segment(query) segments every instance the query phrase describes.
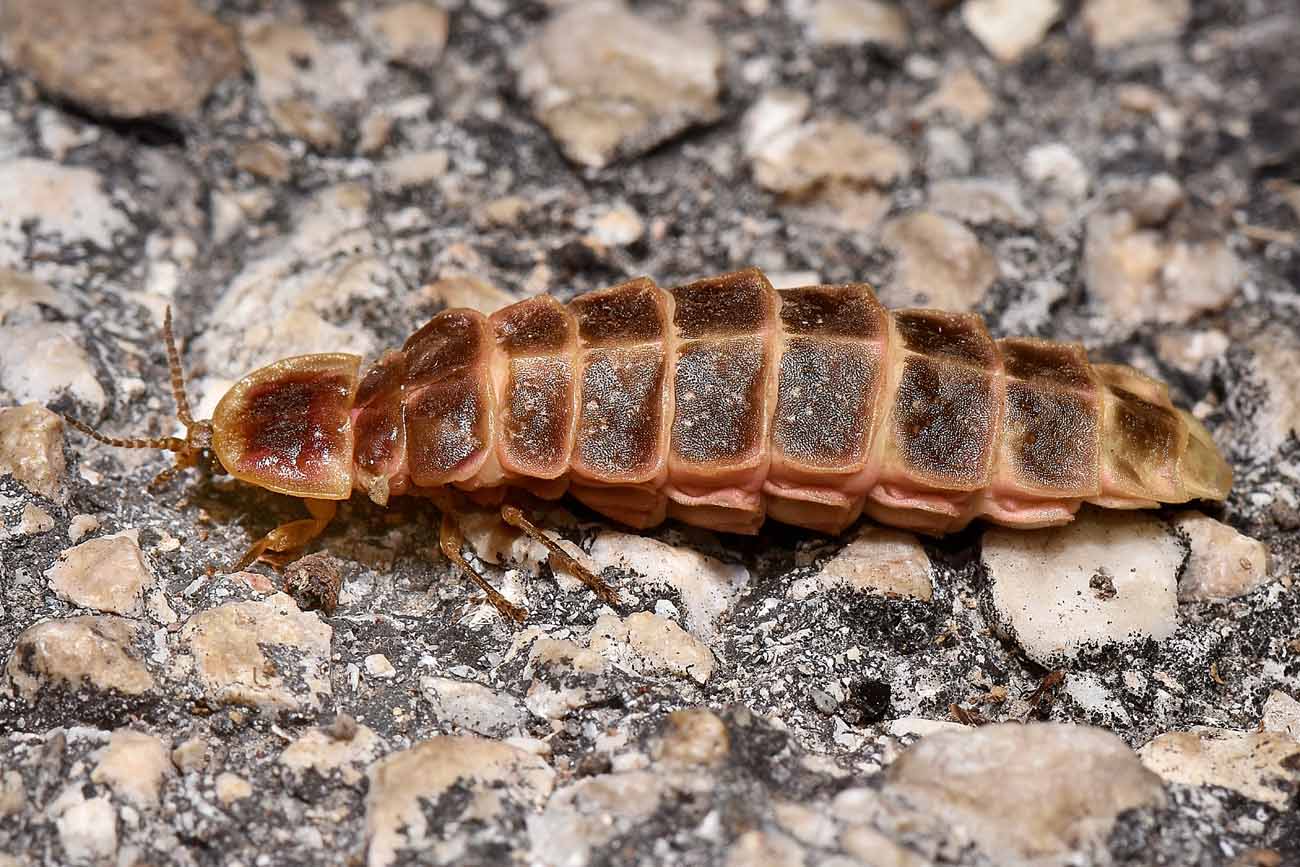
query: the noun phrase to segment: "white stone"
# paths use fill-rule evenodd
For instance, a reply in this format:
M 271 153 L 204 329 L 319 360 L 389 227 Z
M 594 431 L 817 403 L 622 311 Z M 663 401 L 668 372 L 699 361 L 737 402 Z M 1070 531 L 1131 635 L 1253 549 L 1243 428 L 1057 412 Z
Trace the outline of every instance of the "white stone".
M 1269 552 L 1265 544 L 1240 533 L 1231 527 L 1195 511 L 1188 511 L 1176 516 L 1173 526 L 1186 535 L 1190 543 L 1190 554 L 1179 583 L 1178 594 L 1179 601 L 1195 601 L 1232 598 L 1246 594 L 1265 583 L 1269 576 Z
M 115 811 L 108 797 L 99 796 L 83 801 L 67 808 L 57 820 L 59 839 L 66 857 L 72 861 L 98 861 L 111 858 L 117 853 L 118 843 Z
M 1275 690 L 1269 694 L 1264 706 L 1261 725 L 1264 730 L 1282 733 L 1300 741 L 1300 701 L 1281 691 Z
M 633 208 L 624 204 L 605 209 L 590 221 L 590 238 L 596 243 L 607 246 L 625 246 L 633 243 L 643 236 L 645 229 L 644 222 Z
M 631 770 L 577 780 L 556 790 L 541 814 L 528 819 L 529 839 L 534 860 L 539 864 L 581 867 L 590 863 L 592 850 L 602 846 L 621 834 L 629 832 L 654 815 L 670 788 L 661 776 L 644 770 Z
M 745 114 L 742 122 L 744 147 L 747 156 L 753 157 L 777 135 L 798 126 L 807 116 L 812 100 L 803 92 L 782 88 L 776 88 L 764 92 Z
M 748 830 L 736 839 L 728 848 L 726 867 L 802 867 L 806 864 L 802 848 L 793 840 L 777 831 Z
M 1200 728 L 1186 732 L 1170 732 L 1156 737 L 1138 751 L 1144 764 L 1169 782 L 1192 786 L 1215 785 L 1231 789 L 1248 798 L 1270 804 L 1277 809 L 1286 809 L 1300 790 L 1300 770 L 1293 758 L 1300 753 L 1300 743 L 1290 736 L 1277 732 L 1245 732 L 1208 728 Z
M 0 774 L 0 819 L 20 813 L 28 805 L 28 798 L 24 778 L 18 770 L 7 770 Z
M 789 196 L 807 195 L 816 187 L 829 183 L 857 184 L 884 187 L 908 176 L 911 171 L 911 161 L 906 151 L 887 137 L 867 132 L 858 124 L 844 118 L 824 118 L 776 133 L 767 138 L 754 154 L 754 172 L 756 181 L 766 189 Z M 752 123 L 759 125 L 757 117 Z
M 1256 443 L 1259 453 L 1269 454 L 1283 447 L 1292 435 L 1300 436 L 1300 390 L 1295 388 L 1296 371 L 1300 369 L 1300 339 L 1288 327 L 1277 325 L 1264 329 L 1247 344 L 1253 353 L 1256 378 L 1261 383 L 1261 411 L 1254 417 L 1251 434 Z
M 379 172 L 379 183 L 386 189 L 392 191 L 401 191 L 426 185 L 447 175 L 450 159 L 448 152 L 442 149 L 435 149 L 431 151 L 401 154 L 386 161 Z
M 963 19 L 967 27 L 994 57 L 1004 63 L 1014 63 L 1030 50 L 1039 44 L 1060 14 L 1059 0 L 965 0 L 962 11 Z
M 229 806 L 252 795 L 252 787 L 249 781 L 232 772 L 223 772 L 217 775 L 214 786 L 215 793 L 219 801 L 225 806 Z
M 797 119 L 807 108 L 799 95 L 780 90 L 769 92 L 752 107 L 746 118 L 746 151 L 751 160 L 754 176 L 759 185 L 778 194 L 784 207 L 792 211 L 799 220 L 849 231 L 872 231 L 888 211 L 891 198 L 881 190 L 911 173 L 912 163 L 906 151 L 886 137 L 866 132 L 859 124 L 838 116 L 822 117 L 800 125 Z
M 171 759 L 174 766 L 181 774 L 200 772 L 207 766 L 209 741 L 202 735 L 196 735 L 181 742 L 171 752 Z
M 901 50 L 908 48 L 910 35 L 906 17 L 896 5 L 879 0 L 818 0 L 809 13 L 807 19 L 809 34 L 814 42 L 835 45 L 857 45 L 873 43 Z
M 367 726 L 354 724 L 355 730 L 342 737 L 333 732 L 319 729 L 309 731 L 290 744 L 280 755 L 279 762 L 296 775 L 311 770 L 325 779 L 337 775 L 345 785 L 354 786 L 362 781 L 364 768 L 382 752 L 383 746 L 375 732 Z
M 437 736 L 382 758 L 369 768 L 369 789 L 365 801 L 367 852 L 369 867 L 386 867 L 396 861 L 399 848 L 425 849 L 437 839 L 442 829 L 429 827 L 423 805 L 436 802 L 451 786 L 460 784 L 476 795 L 467 808 L 469 818 L 491 823 L 505 808 L 504 799 L 514 800 L 526 808 L 540 807 L 553 790 L 555 772 L 539 757 L 504 744 L 477 737 Z
M 61 598 L 81 607 L 111 613 L 138 617 L 144 613 L 144 593 L 153 586 L 156 580 L 146 564 L 138 543 L 139 531 L 133 528 L 114 534 L 89 540 L 62 552 L 59 560 L 46 573 L 51 589 Z
M 549 21 L 536 38 L 523 47 L 519 60 L 519 90 L 531 101 L 533 113 L 548 128 L 569 160 L 596 169 L 621 156 L 642 153 L 694 124 L 717 117 L 723 48 L 708 27 L 690 18 L 661 21 L 631 12 L 622 2 L 595 0 L 562 10 Z
M 649 612 L 636 612 L 622 620 L 614 615 L 601 615 L 589 634 L 590 648 L 610 660 L 617 667 L 641 675 L 663 673 L 691 678 L 701 685 L 707 682 L 714 669 L 714 659 L 709 647 L 672 621 Z
M 916 211 L 891 220 L 884 228 L 880 241 L 897 257 L 895 279 L 881 291 L 881 299 L 890 307 L 932 307 L 955 311 L 971 310 L 980 303 L 999 273 L 998 261 L 970 230 L 955 220 L 927 211 Z
M 936 181 L 929 188 L 929 207 L 933 210 L 972 225 L 980 225 L 997 222 L 1020 228 L 1031 226 L 1036 221 L 1035 214 L 1023 203 L 1018 186 L 1013 180 L 984 178 L 962 178 Z
M 443 677 L 426 676 L 420 679 L 421 691 L 432 706 L 435 714 L 440 720 L 454 724 L 480 735 L 492 737 L 502 737 L 521 730 L 527 721 L 527 713 L 517 700 L 505 693 L 498 692 L 480 684 Z
M 183 640 L 190 646 L 199 682 L 210 698 L 221 703 L 262 708 L 271 711 L 320 708 L 322 697 L 331 694 L 329 670 L 331 627 L 319 619 L 315 612 L 300 612 L 290 596 L 279 592 L 262 601 L 233 602 L 193 614 L 180 633 Z M 278 646 L 296 661 L 294 671 L 280 671 L 262 650 Z
M 1044 665 L 1054 665 L 1086 649 L 1146 638 L 1162 639 L 1170 635 L 1177 625 L 1176 576 L 1185 554 L 1178 540 L 1160 520 L 1139 512 L 1108 512 L 1086 509 L 1069 526 L 1029 532 L 999 528 L 985 532 L 982 555 L 989 573 L 992 599 L 999 628 L 1012 637 L 1030 658 Z
M 0 267 L 24 268 L 31 264 L 25 260 L 24 224 L 33 223 L 41 234 L 57 235 L 64 244 L 91 243 L 105 250 L 113 249 L 116 233 L 126 233 L 131 227 L 125 215 L 103 189 L 101 177 L 91 169 L 67 167 L 54 162 L 31 158 L 21 158 L 0 163 L 0 190 L 5 190 L 5 206 L 0 215 Z
M 917 108 L 917 116 L 923 118 L 941 115 L 969 127 L 977 126 L 990 117 L 995 105 L 993 96 L 977 75 L 968 67 L 962 66 L 946 73 L 934 91 L 923 100 Z
M 249 258 L 222 295 L 204 332 L 194 341 L 194 348 L 209 374 L 198 384 L 203 397 L 196 412 L 206 418 L 232 382 L 251 370 L 284 357 L 317 352 L 345 352 L 372 357 L 379 348 L 375 335 L 356 316 L 357 303 L 385 296 L 400 281 L 387 259 L 379 254 L 376 239 L 366 227 L 370 195 L 361 185 L 347 183 L 324 189 L 299 209 L 292 231 Z
M 113 732 L 108 745 L 95 753 L 98 762 L 90 777 L 93 782 L 108 784 L 118 796 L 140 808 L 155 806 L 159 803 L 159 792 L 164 780 L 173 773 L 169 748 L 157 736 L 121 727 Z
M 447 11 L 422 0 L 409 0 L 370 11 L 363 19 L 363 27 L 370 39 L 375 42 L 390 60 L 423 69 L 432 69 L 440 59 L 448 38 L 449 18 Z
M 1108 314 L 1116 321 L 1131 325 L 1145 320 L 1184 323 L 1203 313 L 1222 309 L 1233 300 L 1243 276 L 1241 263 L 1224 241 L 1212 239 L 1193 242 L 1168 240 L 1162 232 L 1141 226 L 1130 211 L 1095 212 L 1087 221 L 1087 232 L 1082 271 L 1088 291 L 1105 305 Z
M 597 652 L 570 641 L 541 637 L 533 642 L 524 674 L 533 680 L 525 697 L 525 705 L 531 713 L 545 719 L 561 719 L 571 711 L 605 699 L 612 693 L 608 678 L 608 662 Z
M 724 721 L 706 707 L 695 707 L 673 711 L 669 716 L 656 748 L 655 754 L 658 761 L 674 766 L 708 768 L 718 766 L 726 762 L 731 750 L 730 734 Z
M 0 326 L 0 387 L 20 403 L 47 403 L 66 393 L 95 410 L 103 409 L 106 399 L 105 392 L 95 376 L 94 368 L 82 344 L 82 335 L 76 326 L 70 323 L 37 322 Z
M 277 127 L 288 134 L 304 139 L 321 148 L 337 147 L 342 141 L 333 110 L 345 105 L 362 103 L 371 85 L 383 72 L 381 64 L 366 61 L 358 40 L 322 41 L 312 29 L 289 21 L 249 20 L 241 30 L 242 46 L 254 75 L 258 95 Z
M 41 307 L 48 307 L 59 311 L 67 317 L 74 313 L 75 307 L 65 296 L 46 284 L 23 272 L 7 268 L 0 268 L 0 324 L 26 324 L 42 321 Z
M 1111 49 L 1133 43 L 1176 38 L 1182 33 L 1191 16 L 1191 0 L 1086 0 L 1081 15 L 1085 27 L 1094 45 L 1100 49 Z
M 872 867 L 932 867 L 933 863 L 873 828 L 861 825 L 846 829 L 840 836 L 839 841 L 841 848 L 856 859 L 849 862 L 842 867 L 856 867 L 861 864 L 866 864 Z M 832 867 L 829 861 L 822 861 L 820 867 Z
M 716 635 L 716 622 L 748 585 L 750 578 L 749 571 L 739 564 L 727 564 L 689 549 L 676 547 L 639 535 L 615 532 L 602 532 L 593 543 L 589 556 L 598 572 L 611 567 L 627 571 L 639 583 L 650 585 L 669 585 L 678 591 L 686 608 L 686 626 L 691 633 L 709 644 Z
M 1027 178 L 1071 200 L 1079 200 L 1086 196 L 1091 183 L 1088 171 L 1082 162 L 1068 146 L 1062 143 L 1049 143 L 1034 147 L 1025 156 L 1023 167 Z
M 853 540 L 823 565 L 817 574 L 799 579 L 791 584 L 788 594 L 793 599 L 803 599 L 815 593 L 838 587 L 888 594 L 930 601 L 932 597 L 932 576 L 930 559 L 914 534 L 866 524 Z
M 370 677 L 380 679 L 390 679 L 396 677 L 397 671 L 389 659 L 383 654 L 376 653 L 365 656 L 364 666 L 367 673 Z
M 1097 675 L 1087 672 L 1072 672 L 1066 679 L 1062 690 L 1068 695 L 1083 709 L 1110 719 L 1114 725 L 1131 725 L 1132 719 L 1124 706 Z
M 838 836 L 836 823 L 828 814 L 805 805 L 787 801 L 778 801 L 773 804 L 773 811 L 777 822 L 785 832 L 806 845 L 824 849 L 832 849 Z
M 1129 747 L 1111 732 L 1084 726 L 1049 723 L 1012 724 L 1006 723 L 926 736 L 888 767 L 885 794 L 904 797 L 910 804 L 938 818 L 957 849 L 971 841 L 994 863 L 1061 863 L 1066 852 L 1087 854 L 1101 850 L 1117 816 L 1125 810 L 1163 801 L 1160 779 L 1145 769 Z
M 887 725 L 887 731 L 892 735 L 899 738 L 911 735 L 923 737 L 940 732 L 957 731 L 965 731 L 968 727 L 958 723 L 946 720 L 933 720 L 917 717 L 902 717 L 891 721 Z
M 34 503 L 28 502 L 24 506 L 17 529 L 18 535 L 36 535 L 48 532 L 55 527 L 55 521 L 49 513 Z
M 129 696 L 141 695 L 153 689 L 156 683 L 134 646 L 141 636 L 135 623 L 120 617 L 101 615 L 48 620 L 30 626 L 20 634 L 5 669 L 7 675 L 23 699 L 30 701 L 47 686 L 61 685 L 70 691 L 86 686 L 97 692 L 106 693 L 112 691 Z
M 1169 249 L 1169 254 L 1160 271 L 1160 280 L 1163 292 L 1155 318 L 1160 321 L 1185 322 L 1203 313 L 1221 310 L 1230 304 L 1244 279 L 1244 266 L 1224 239 L 1211 239 L 1194 242 L 1174 242 Z
M 1216 328 L 1198 329 L 1190 330 L 1164 331 L 1156 336 L 1155 344 L 1161 358 L 1175 365 L 1184 371 L 1193 374 L 1204 371 L 1207 367 L 1225 356 L 1231 344 L 1230 338 L 1222 331 Z

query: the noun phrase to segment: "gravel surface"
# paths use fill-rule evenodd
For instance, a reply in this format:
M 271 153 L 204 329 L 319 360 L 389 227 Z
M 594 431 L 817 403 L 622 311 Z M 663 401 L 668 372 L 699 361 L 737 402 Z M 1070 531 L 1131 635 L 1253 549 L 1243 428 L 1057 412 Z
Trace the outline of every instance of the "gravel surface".
M 733 2 L 134 0 L 123 7 L 66 0 L 0 0 L 0 865 L 270 864 L 1213 865 L 1300 865 L 1300 53 L 1300 19 L 1291 0 L 737 0 Z M 285 570 L 227 571 L 252 539 L 303 514 L 299 502 L 193 472 L 151 489 L 165 455 L 103 447 L 66 428 L 47 406 L 119 436 L 175 433 L 159 326 L 173 308 L 198 415 L 252 367 L 292 354 L 336 349 L 375 356 L 446 305 L 490 309 L 544 290 L 565 297 L 645 273 L 668 285 L 753 264 L 780 285 L 867 280 L 890 305 L 930 304 L 982 313 L 993 331 L 1084 342 L 1094 359 L 1124 361 L 1167 381 L 1229 456 L 1237 480 L 1228 502 L 1139 514 L 1086 511 L 1068 528 L 1026 533 L 978 526 L 940 541 L 862 523 L 836 539 L 774 525 L 750 539 L 670 525 L 636 536 L 567 501 L 542 517 L 568 548 L 619 588 L 617 611 L 486 514 L 468 522 L 470 544 L 505 596 L 531 612 L 520 629 L 503 621 L 437 551 L 437 512 L 426 502 L 346 502 L 311 556 Z

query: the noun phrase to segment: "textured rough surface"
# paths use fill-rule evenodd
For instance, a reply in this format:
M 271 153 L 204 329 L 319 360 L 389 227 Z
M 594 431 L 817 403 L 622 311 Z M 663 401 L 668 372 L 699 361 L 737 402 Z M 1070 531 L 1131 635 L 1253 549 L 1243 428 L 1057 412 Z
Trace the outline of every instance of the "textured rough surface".
M 431 824 L 421 808 L 421 802 L 435 802 L 455 785 L 471 795 L 482 792 L 480 803 L 470 805 L 471 816 L 481 822 L 491 822 L 505 812 L 542 804 L 554 785 L 554 771 L 538 757 L 514 747 L 481 738 L 443 736 L 423 741 L 404 751 L 393 753 L 373 764 L 368 771 L 370 787 L 366 802 L 366 821 L 368 844 L 368 863 L 374 867 L 384 867 L 395 862 L 400 849 L 423 850 L 436 841 L 447 829 Z
M 103 249 L 112 247 L 116 233 L 127 230 L 127 218 L 102 188 L 102 178 L 92 169 L 63 166 L 51 161 L 27 157 L 0 162 L 0 188 L 7 190 L 5 211 L 0 217 L 0 264 L 15 268 L 26 268 L 26 227 L 38 223 L 42 234 L 55 234 L 63 244 L 93 244 Z
M 55 620 L 48 620 L 30 627 L 17 637 L 6 665 L 6 674 L 17 695 L 28 701 L 44 690 L 60 687 L 74 691 L 84 688 L 93 691 L 131 695 L 143 694 L 155 686 L 155 679 L 141 659 L 139 651 L 134 645 L 140 636 L 134 624 L 125 619 L 111 616 L 86 616 Z
M 957 311 L 973 310 L 983 299 L 986 292 L 998 275 L 997 260 L 975 235 L 960 222 L 926 211 L 918 211 L 891 221 L 882 231 L 882 243 L 897 256 L 897 277 L 894 286 L 882 292 L 882 301 L 891 307 L 926 307 Z
M 1291 2 L 808 0 L 714 2 L 141 0 L 118 23 L 151 9 L 150 31 L 167 40 L 197 18 L 234 36 L 237 71 L 208 86 L 209 54 L 149 50 L 120 29 L 95 51 L 57 50 L 36 66 L 0 55 L 0 743 L 0 864 L 398 864 L 707 864 L 1279 867 L 1300 861 L 1291 739 L 1297 731 L 1300 528 L 1300 216 L 1297 23 Z M 865 281 L 894 303 L 953 303 L 983 317 L 993 338 L 1022 335 L 1081 344 L 1094 361 L 1124 363 L 1170 384 L 1172 400 L 1204 423 L 1236 473 L 1227 502 L 1115 515 L 1108 542 L 975 526 L 939 540 L 857 522 L 836 538 L 772 524 L 750 539 L 668 523 L 637 534 L 570 499 L 531 508 L 536 522 L 619 591 L 612 607 L 486 510 L 471 517 L 466 555 L 530 620 L 513 629 L 437 551 L 437 509 L 422 499 L 346 500 L 300 569 L 227 571 L 254 538 L 306 515 L 300 502 L 192 471 L 150 489 L 168 455 L 100 446 L 19 400 L 43 404 L 120 437 L 178 434 L 159 329 L 170 305 L 197 415 L 206 418 L 233 380 L 284 355 L 338 350 L 374 358 L 447 306 L 491 311 L 548 290 L 560 300 L 646 274 L 667 288 L 752 264 L 780 287 Z M 66 549 L 131 529 L 153 582 L 118 616 L 81 608 L 49 586 Z M 1156 779 L 1130 751 L 1192 736 L 1171 762 L 1200 775 Z M 98 4 L 53 37 L 78 46 L 114 4 Z M 129 117 L 107 108 L 110 93 L 136 93 L 147 113 Z M 100 58 L 130 59 L 111 79 L 77 79 Z M 52 87 L 55 80 L 106 88 L 90 102 Z M 0 0 L 5 10 L 79 5 Z M 1198 574 L 1214 592 L 1184 602 Z M 163 108 L 180 92 L 194 108 Z
M 146 808 L 158 805 L 160 788 L 164 780 L 173 770 L 168 748 L 158 737 L 123 727 L 114 731 L 108 744 L 98 754 L 98 762 L 90 777 L 93 782 L 106 784 L 115 794 L 138 807 Z

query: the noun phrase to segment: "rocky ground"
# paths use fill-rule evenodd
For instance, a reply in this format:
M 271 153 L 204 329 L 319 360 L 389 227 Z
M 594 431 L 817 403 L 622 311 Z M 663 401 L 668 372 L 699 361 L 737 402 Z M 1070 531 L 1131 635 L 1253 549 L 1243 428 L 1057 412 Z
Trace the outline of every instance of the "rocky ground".
M 269 2 L 0 0 L 0 452 L 0 864 L 321 864 L 1238 865 L 1300 865 L 1300 146 L 1300 19 L 1291 0 L 748 0 L 692 2 Z M 114 435 L 166 435 L 176 428 L 158 328 L 171 305 L 200 414 L 248 369 L 281 356 L 329 349 L 371 354 L 400 340 L 444 304 L 489 308 L 547 289 L 563 297 L 643 273 L 669 284 L 754 263 L 781 285 L 868 279 L 890 305 L 929 304 L 984 313 L 994 331 L 1082 341 L 1096 359 L 1122 360 L 1167 380 L 1229 455 L 1238 480 L 1227 504 L 1141 514 L 1086 513 L 1070 528 L 1034 533 L 978 528 L 938 541 L 863 524 L 837 540 L 774 526 L 750 540 L 674 526 L 633 536 L 571 504 L 546 519 L 620 590 L 615 611 L 484 515 L 470 540 L 506 595 L 532 612 L 524 629 L 503 622 L 437 552 L 430 505 L 346 503 L 313 557 L 286 571 L 225 572 L 251 539 L 302 513 L 294 501 L 192 474 L 150 490 L 165 456 L 93 445 L 41 406 L 72 414 Z

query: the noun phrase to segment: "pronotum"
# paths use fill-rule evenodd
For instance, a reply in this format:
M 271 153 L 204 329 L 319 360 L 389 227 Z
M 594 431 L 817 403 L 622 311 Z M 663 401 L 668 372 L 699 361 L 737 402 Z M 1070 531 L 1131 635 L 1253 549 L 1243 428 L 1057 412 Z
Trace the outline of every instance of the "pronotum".
M 433 496 L 442 512 L 441 548 L 506 616 L 520 621 L 526 613 L 506 601 L 464 560 L 458 516 L 467 500 L 500 507 L 504 520 L 546 545 L 558 562 L 610 602 L 614 591 L 572 559 L 526 517 L 511 491 L 551 500 L 568 493 L 600 514 L 639 529 L 670 518 L 726 532 L 756 533 L 766 518 L 835 535 L 864 513 L 884 523 L 937 535 L 962 528 L 975 518 L 1029 529 L 1067 523 L 1084 501 L 1120 510 L 1227 496 L 1232 472 L 1199 421 L 1171 404 L 1166 386 L 1124 365 L 1090 364 L 1082 346 L 1032 339 L 992 339 L 978 316 L 919 309 L 886 311 L 864 283 L 776 290 L 758 270 L 748 269 L 664 290 L 645 277 L 577 297 L 566 305 L 545 294 L 485 315 L 468 309 L 446 309 L 361 374 L 361 358 L 343 352 L 296 356 L 251 372 L 224 395 L 209 422 L 190 416 L 168 318 L 165 326 L 178 412 L 187 438 L 115 439 L 72 421 L 78 429 L 110 445 L 170 449 L 179 468 L 201 465 L 263 488 L 304 499 L 312 518 L 278 526 L 250 548 L 240 566 L 266 555 L 295 553 L 326 527 L 339 501 L 359 490 L 381 506 L 397 495 Z

